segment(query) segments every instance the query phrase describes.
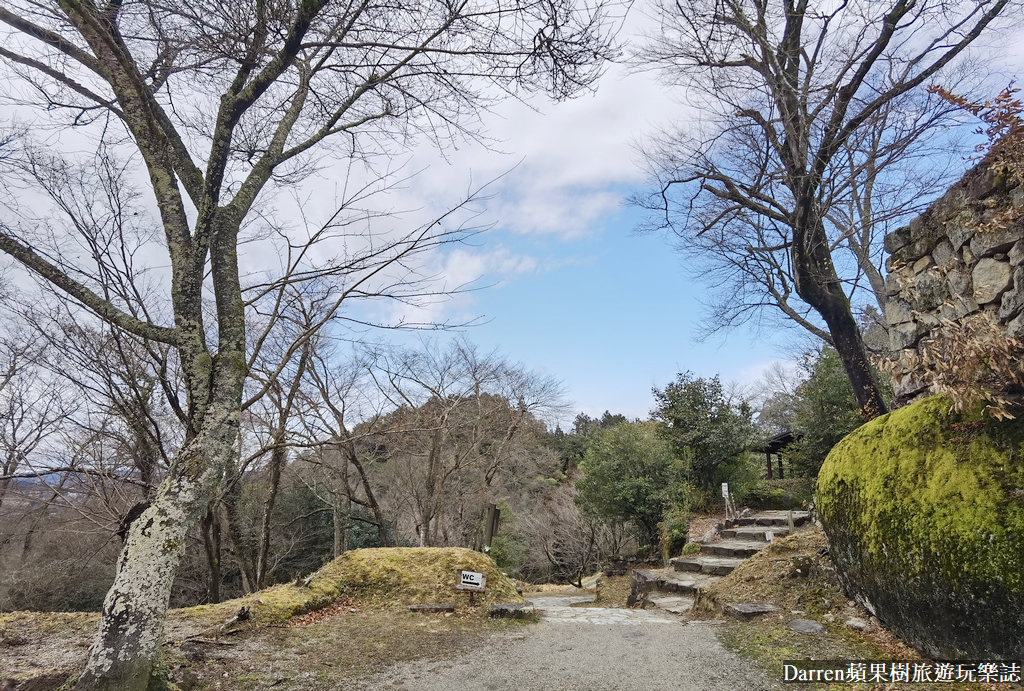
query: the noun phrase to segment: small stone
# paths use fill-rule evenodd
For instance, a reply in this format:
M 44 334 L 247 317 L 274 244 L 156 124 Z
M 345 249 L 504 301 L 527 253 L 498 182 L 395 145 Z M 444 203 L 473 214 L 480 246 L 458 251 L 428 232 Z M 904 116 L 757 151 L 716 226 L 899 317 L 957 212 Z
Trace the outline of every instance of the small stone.
M 916 274 L 922 273 L 926 269 L 932 264 L 932 258 L 926 255 L 915 262 L 912 267 L 912 271 Z
M 787 622 L 787 628 L 795 632 L 808 635 L 819 635 L 825 633 L 826 629 L 824 625 L 816 621 L 807 619 L 795 619 Z
M 849 628 L 855 631 L 864 632 L 868 631 L 871 627 L 870 623 L 858 617 L 850 617 L 845 621 L 845 625 Z
M 1010 286 L 1012 275 L 1011 267 L 1008 263 L 1000 262 L 991 258 L 983 258 L 977 263 L 972 272 L 973 288 L 973 297 L 980 304 L 985 304 L 996 300 Z
M 974 263 L 975 255 L 967 245 L 962 248 L 962 259 L 965 264 L 970 265 Z

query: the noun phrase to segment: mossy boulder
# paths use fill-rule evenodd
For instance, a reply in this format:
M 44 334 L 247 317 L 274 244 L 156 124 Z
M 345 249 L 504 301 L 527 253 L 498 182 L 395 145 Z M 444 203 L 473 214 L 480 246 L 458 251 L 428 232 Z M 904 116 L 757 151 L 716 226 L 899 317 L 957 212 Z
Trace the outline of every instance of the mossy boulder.
M 933 396 L 866 423 L 840 442 L 827 457 L 818 478 L 818 509 L 843 587 L 907 642 L 930 657 L 958 659 L 1024 659 L 1024 420 L 995 421 L 979 411 L 953 413 L 948 400 Z

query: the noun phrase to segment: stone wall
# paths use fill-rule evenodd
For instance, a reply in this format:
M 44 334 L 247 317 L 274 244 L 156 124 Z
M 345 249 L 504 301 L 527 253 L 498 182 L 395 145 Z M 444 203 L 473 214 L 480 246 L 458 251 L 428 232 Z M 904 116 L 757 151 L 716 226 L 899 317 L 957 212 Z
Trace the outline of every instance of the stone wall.
M 896 362 L 894 392 L 899 400 L 906 401 L 929 391 L 914 367 L 920 344 L 945 319 L 957 322 L 984 310 L 1010 335 L 1024 339 L 1024 213 L 1018 215 L 1005 227 L 994 230 L 983 225 L 1008 209 L 1024 207 L 1024 187 L 1007 185 L 983 163 L 970 171 L 939 200 L 910 224 L 887 235 L 884 246 L 890 256 L 887 262 L 887 303 L 884 314 L 888 341 L 882 349 Z

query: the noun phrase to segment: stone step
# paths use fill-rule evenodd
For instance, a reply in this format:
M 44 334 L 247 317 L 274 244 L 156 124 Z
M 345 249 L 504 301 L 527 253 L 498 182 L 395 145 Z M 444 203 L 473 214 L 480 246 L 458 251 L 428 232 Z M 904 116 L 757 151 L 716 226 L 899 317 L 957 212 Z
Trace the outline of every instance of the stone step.
M 773 539 L 783 537 L 789 534 L 788 528 L 779 526 L 762 526 L 754 525 L 749 526 L 726 529 L 720 532 L 723 538 L 733 538 L 750 541 L 768 541 L 767 534 L 770 533 Z
M 730 521 L 733 525 L 746 526 L 758 525 L 773 526 L 788 526 L 789 517 L 790 511 L 774 510 L 760 512 L 751 516 L 737 519 Z M 799 526 L 805 524 L 809 519 L 809 513 L 805 511 L 792 511 L 794 526 Z
M 652 592 L 646 596 L 646 602 L 651 604 L 663 610 L 677 614 L 688 614 L 694 605 L 694 597 L 675 594 L 670 594 L 659 592 Z
M 726 539 L 719 542 L 704 544 L 701 549 L 702 554 L 738 558 L 745 558 L 755 554 L 768 544 L 762 541 L 754 541 L 734 539 Z
M 663 593 L 694 594 L 700 589 L 706 587 L 719 579 L 719 577 L 701 573 L 683 573 L 667 570 L 657 578 L 657 590 Z
M 698 554 L 687 557 L 672 558 L 670 562 L 676 571 L 689 572 L 697 572 L 711 575 L 722 576 L 729 574 L 742 562 L 743 558 L 728 557 L 703 554 Z
M 777 611 L 777 607 L 773 605 L 764 603 L 742 603 L 738 604 L 729 604 L 724 607 L 724 613 L 729 617 L 736 619 L 749 620 L 759 616 Z

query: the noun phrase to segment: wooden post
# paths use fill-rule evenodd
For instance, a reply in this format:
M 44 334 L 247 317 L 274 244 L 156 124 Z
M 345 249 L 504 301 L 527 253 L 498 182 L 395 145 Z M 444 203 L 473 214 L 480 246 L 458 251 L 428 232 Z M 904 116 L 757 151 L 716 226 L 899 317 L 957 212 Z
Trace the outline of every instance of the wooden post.
M 489 551 L 491 546 L 493 537 L 497 534 L 500 516 L 500 511 L 495 504 L 488 504 L 484 524 L 485 530 L 483 544 L 483 551 Z
M 773 470 L 772 465 L 771 454 L 770 450 L 766 450 L 766 459 L 767 477 L 768 481 L 773 479 Z

